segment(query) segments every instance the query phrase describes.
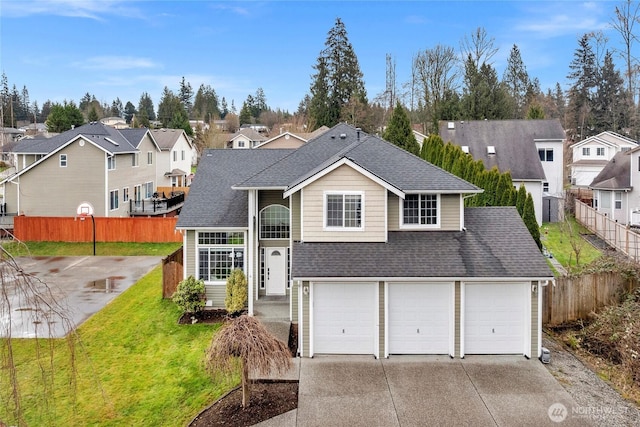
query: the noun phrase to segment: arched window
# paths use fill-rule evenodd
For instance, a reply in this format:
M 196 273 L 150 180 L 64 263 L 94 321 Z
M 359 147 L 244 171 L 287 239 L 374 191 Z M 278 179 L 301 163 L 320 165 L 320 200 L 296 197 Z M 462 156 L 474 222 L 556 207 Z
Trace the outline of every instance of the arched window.
M 270 205 L 262 210 L 260 213 L 260 239 L 289 239 L 290 235 L 290 222 L 289 209 L 281 205 Z

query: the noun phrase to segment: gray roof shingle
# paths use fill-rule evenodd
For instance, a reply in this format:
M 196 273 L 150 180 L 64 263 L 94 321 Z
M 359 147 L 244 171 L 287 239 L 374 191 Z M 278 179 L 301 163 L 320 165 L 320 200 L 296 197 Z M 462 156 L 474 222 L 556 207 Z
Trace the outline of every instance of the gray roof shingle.
M 231 189 L 233 184 L 255 174 L 294 151 L 289 149 L 250 150 L 211 149 L 205 151 L 199 163 L 195 177 L 177 223 L 178 228 L 238 227 L 247 227 L 248 221 L 248 204 L 247 191 Z
M 594 179 L 589 187 L 593 189 L 614 190 L 620 190 L 631 189 L 631 173 L 630 169 L 631 157 L 627 152 L 617 152 L 614 156 Z
M 458 146 L 468 146 L 470 153 L 474 159 L 483 161 L 486 169 L 491 169 L 494 165 L 502 172 L 510 171 L 513 179 L 518 180 L 544 180 L 545 176 L 534 141 L 539 140 L 548 140 L 565 141 L 566 135 L 559 120 L 555 119 L 547 120 L 487 120 L 450 122 L 444 121 L 439 122 L 439 134 L 445 143 L 450 142 Z M 487 154 L 487 146 L 494 146 L 496 150 L 495 155 Z M 453 128 L 449 128 L 449 123 L 453 123 Z
M 376 243 L 320 243 L 294 242 L 292 253 L 292 278 L 354 277 L 363 278 L 408 278 L 431 277 L 464 278 L 552 278 L 553 274 L 514 207 L 465 208 L 465 221 L 466 231 L 401 231 L 388 233 L 388 242 Z

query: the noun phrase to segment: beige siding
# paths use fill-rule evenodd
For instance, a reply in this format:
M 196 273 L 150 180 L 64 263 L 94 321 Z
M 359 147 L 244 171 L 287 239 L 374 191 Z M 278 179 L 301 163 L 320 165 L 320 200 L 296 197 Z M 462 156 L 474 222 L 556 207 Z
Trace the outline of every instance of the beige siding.
M 18 213 L 18 186 L 12 182 L 8 182 L 3 185 L 4 189 L 3 195 L 4 195 L 3 203 L 6 203 L 6 212 L 11 213 Z
M 206 300 L 211 300 L 213 304 L 213 308 L 225 308 L 226 286 L 222 285 L 205 285 Z
M 531 292 L 531 354 L 531 358 L 536 358 L 539 356 L 538 351 L 538 318 L 538 293 L 541 292 L 538 282 L 532 280 L 531 285 L 536 287 L 536 292 Z
M 400 198 L 395 194 L 391 192 L 387 192 L 388 223 L 387 226 L 389 231 L 396 231 L 400 230 L 400 201 L 399 203 Z
M 385 342 L 386 338 L 385 323 L 385 282 L 380 281 L 378 285 L 379 305 L 378 309 L 379 313 L 378 325 L 379 343 L 378 353 L 379 357 L 384 357 L 385 353 Z
M 283 135 L 258 148 L 265 149 L 296 149 L 303 145 L 304 141 L 289 135 Z
M 185 265 L 187 278 L 189 276 L 193 276 L 197 278 L 196 263 L 197 254 L 196 249 L 196 231 L 192 230 L 188 230 L 186 238 L 186 246 L 184 249 L 184 257 L 186 257 Z
M 298 308 L 299 300 L 298 298 L 299 294 L 298 285 L 299 281 L 294 281 L 290 290 L 291 296 L 291 319 L 293 324 L 298 324 Z
M 460 207 L 462 202 L 460 194 L 444 194 L 440 196 L 440 220 L 441 226 L 438 230 L 461 230 Z M 388 210 L 388 231 L 400 231 L 400 217 L 401 207 L 400 198 L 393 193 L 389 192 L 387 196 Z M 434 229 L 425 229 L 429 231 Z
M 454 357 L 459 357 L 460 353 L 461 335 L 461 281 L 456 281 L 454 285 L 455 286 L 454 297 Z
M 343 165 L 335 170 L 305 187 L 303 195 L 303 237 L 306 242 L 321 241 L 346 242 L 351 241 L 368 242 L 375 241 L 386 241 L 385 218 L 386 189 L 348 166 Z M 323 230 L 324 220 L 324 201 L 325 193 L 332 191 L 340 192 L 357 191 L 363 191 L 364 207 L 364 231 L 327 231 Z
M 460 221 L 460 216 L 461 196 L 457 194 L 452 195 L 441 195 L 441 230 L 461 230 Z
M 88 202 L 93 205 L 96 216 L 104 216 L 108 192 L 105 196 L 105 179 L 106 157 L 104 151 L 85 141 L 82 146 L 76 141 L 17 178 L 20 184 L 20 213 L 32 216 L 75 216 L 78 205 L 83 202 Z M 60 154 L 67 154 L 67 167 L 60 167 Z
M 296 192 L 290 196 L 291 222 L 291 236 L 294 241 L 301 241 L 301 223 L 300 200 L 300 192 Z
M 303 357 L 310 357 L 309 349 L 310 341 L 310 330 L 309 325 L 310 321 L 309 310 L 309 292 L 305 296 L 303 292 L 302 310 L 303 310 L 302 316 L 303 320 L 302 336 L 303 352 L 304 352 Z M 310 287 L 309 281 L 303 281 L 302 286 Z

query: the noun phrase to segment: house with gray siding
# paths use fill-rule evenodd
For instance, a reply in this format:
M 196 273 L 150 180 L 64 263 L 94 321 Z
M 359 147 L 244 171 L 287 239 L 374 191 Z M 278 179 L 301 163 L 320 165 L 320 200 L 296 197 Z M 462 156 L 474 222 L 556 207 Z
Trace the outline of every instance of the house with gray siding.
M 184 238 L 184 278 L 191 276 L 204 280 L 209 306 L 224 307 L 226 279 L 234 268 L 241 268 L 248 278 L 248 312 L 253 315 L 254 303 L 275 294 L 289 300 L 291 321 L 297 324 L 300 356 L 309 357 L 321 354 L 360 354 L 385 357 L 402 354 L 440 354 L 460 358 L 470 354 L 514 354 L 532 358 L 540 356 L 542 288 L 553 280 L 553 274 L 514 207 L 464 208 L 464 198 L 483 190 L 381 139 L 346 124 L 339 124 L 295 149 L 247 150 L 209 149 L 203 154 L 189 196 L 176 223 Z
M 129 216 L 130 201 L 140 201 L 151 198 L 156 189 L 157 173 L 157 158 L 160 150 L 148 129 L 118 129 L 99 123 L 89 123 L 50 138 L 28 139 L 21 140 L 13 149 L 15 172 L 0 181 L 0 193 L 7 213 L 34 216 L 74 216 L 79 205 L 84 202 L 92 204 L 96 216 L 113 217 Z

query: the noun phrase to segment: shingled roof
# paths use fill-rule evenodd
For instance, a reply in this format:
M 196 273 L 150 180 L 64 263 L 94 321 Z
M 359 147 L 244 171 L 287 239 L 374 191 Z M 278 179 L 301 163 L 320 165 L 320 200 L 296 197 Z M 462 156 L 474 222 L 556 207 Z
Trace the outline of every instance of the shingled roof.
M 449 122 L 443 120 L 439 124 L 439 134 L 445 143 L 450 142 L 461 147 L 466 146 L 474 159 L 483 161 L 486 169 L 491 169 L 494 165 L 502 172 L 510 171 L 514 180 L 545 180 L 545 174 L 539 159 L 535 141 L 562 141 L 566 138 L 565 133 L 559 120 L 488 120 Z M 488 149 L 489 145 L 495 148 L 495 154 L 489 154 Z
M 391 278 L 439 277 L 444 278 L 529 278 L 551 279 L 553 274 L 518 213 L 514 207 L 484 207 L 480 208 L 464 208 L 466 231 L 448 231 L 414 232 L 406 231 L 388 232 L 388 242 L 359 242 L 355 243 L 315 242 L 310 243 L 294 242 L 292 253 L 292 278 L 299 279 L 339 277 L 384 279 Z
M 597 175 L 589 186 L 590 188 L 600 190 L 631 190 L 631 181 L 630 177 L 631 173 L 630 169 L 631 163 L 631 156 L 626 152 L 618 152 L 607 164 L 599 174 Z

